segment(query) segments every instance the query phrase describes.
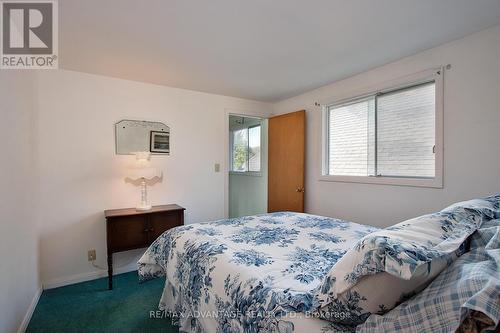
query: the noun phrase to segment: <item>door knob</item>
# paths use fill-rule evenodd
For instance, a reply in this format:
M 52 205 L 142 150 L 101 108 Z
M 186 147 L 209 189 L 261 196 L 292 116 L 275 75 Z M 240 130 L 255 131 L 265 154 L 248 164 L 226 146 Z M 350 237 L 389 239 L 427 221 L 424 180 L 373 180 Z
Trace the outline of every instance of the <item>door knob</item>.
M 305 192 L 305 189 L 302 187 L 298 187 L 296 190 L 296 192 L 303 193 Z

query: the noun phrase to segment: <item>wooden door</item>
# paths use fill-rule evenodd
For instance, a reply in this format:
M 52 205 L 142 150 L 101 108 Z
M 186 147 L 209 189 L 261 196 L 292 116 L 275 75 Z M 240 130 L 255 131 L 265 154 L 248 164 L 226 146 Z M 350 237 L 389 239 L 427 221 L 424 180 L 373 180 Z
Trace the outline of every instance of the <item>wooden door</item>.
M 268 138 L 268 212 L 285 211 L 304 212 L 304 192 L 305 136 L 305 110 L 295 112 L 274 117 L 269 119 Z
M 108 253 L 112 250 L 113 252 L 124 251 L 143 247 L 147 242 L 147 218 L 143 215 L 129 215 L 131 216 L 114 217 L 108 220 L 107 226 L 108 244 Z
M 183 225 L 184 214 L 184 210 L 171 210 L 173 211 L 162 212 L 151 214 L 149 216 L 149 223 L 148 242 L 152 242 L 162 235 L 165 231 L 175 227 Z

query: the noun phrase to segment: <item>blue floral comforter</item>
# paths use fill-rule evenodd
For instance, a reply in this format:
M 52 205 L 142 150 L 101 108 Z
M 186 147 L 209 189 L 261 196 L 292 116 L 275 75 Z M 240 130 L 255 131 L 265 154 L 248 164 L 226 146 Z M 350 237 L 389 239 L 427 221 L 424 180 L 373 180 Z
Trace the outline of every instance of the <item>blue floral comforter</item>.
M 183 332 L 338 332 L 353 330 L 312 316 L 314 291 L 331 268 L 360 238 L 379 229 L 372 227 L 331 218 L 302 214 L 285 212 L 200 223 L 178 227 L 166 232 L 155 241 L 139 261 L 139 276 L 142 281 L 166 275 L 166 284 L 159 307 L 173 316 Z

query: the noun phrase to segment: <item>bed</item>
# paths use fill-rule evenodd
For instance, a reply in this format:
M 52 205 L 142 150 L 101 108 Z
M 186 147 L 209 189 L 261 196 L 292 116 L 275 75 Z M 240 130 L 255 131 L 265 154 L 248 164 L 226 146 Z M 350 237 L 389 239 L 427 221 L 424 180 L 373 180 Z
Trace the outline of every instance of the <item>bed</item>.
M 297 213 L 283 212 L 187 225 L 167 232 L 154 242 L 139 262 L 139 274 L 142 281 L 161 276 L 166 276 L 166 284 L 160 303 L 160 309 L 172 314 L 176 319 L 182 330 L 198 332 L 303 332 L 310 328 L 312 332 L 334 331 L 330 323 L 312 316 L 309 312 L 312 308 L 313 294 L 322 279 L 339 258 L 357 241 L 377 228 L 331 218 Z
M 398 320 L 404 317 L 413 319 L 414 312 L 395 315 L 404 304 L 402 299 L 394 310 L 375 313 L 364 312 L 360 303 L 364 296 L 348 293 L 348 297 L 329 305 L 336 315 L 344 316 L 343 320 L 325 320 L 319 311 L 318 295 L 334 265 L 362 240 L 384 230 L 337 219 L 300 213 L 282 212 L 186 225 L 167 231 L 154 242 L 138 262 L 138 271 L 141 282 L 164 276 L 166 281 L 159 308 L 169 314 L 182 332 L 351 332 L 356 331 L 377 332 L 377 327 L 385 327 L 380 332 L 389 331 L 388 327 L 399 327 Z M 497 326 L 500 310 L 495 303 L 500 285 L 489 273 L 483 282 L 490 284 L 490 289 L 484 291 L 494 302 L 483 305 L 491 310 L 487 313 Z M 457 219 L 456 214 L 439 212 L 438 218 Z M 460 229 L 466 231 L 468 241 L 475 229 L 469 227 Z M 480 229 L 483 218 L 473 225 Z M 496 231 L 500 233 L 500 225 L 494 225 Z M 457 318 L 457 324 L 461 323 L 465 318 Z M 448 311 L 458 311 L 456 305 Z M 500 196 L 496 196 L 497 209 Z M 404 228 L 407 224 L 392 229 Z M 491 221 L 496 216 L 488 216 Z M 453 239 L 457 236 L 454 230 Z M 471 213 L 468 208 L 464 212 Z M 452 263 L 448 260 L 447 267 Z

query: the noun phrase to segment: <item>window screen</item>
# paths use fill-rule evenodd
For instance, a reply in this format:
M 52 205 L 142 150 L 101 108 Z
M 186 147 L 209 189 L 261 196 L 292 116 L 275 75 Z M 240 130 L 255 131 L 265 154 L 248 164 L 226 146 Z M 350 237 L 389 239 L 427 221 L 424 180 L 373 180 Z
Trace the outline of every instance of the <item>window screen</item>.
M 435 171 L 434 145 L 435 141 L 435 89 L 433 83 L 392 93 L 385 94 L 377 98 L 377 175 L 386 176 L 413 177 L 434 177 Z
M 249 155 L 248 170 L 252 172 L 260 172 L 261 168 L 261 125 L 252 127 L 248 128 L 249 144 Z

